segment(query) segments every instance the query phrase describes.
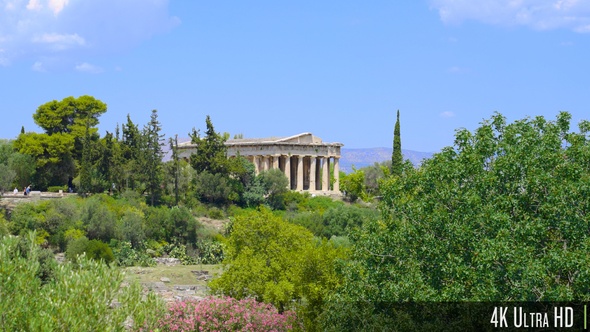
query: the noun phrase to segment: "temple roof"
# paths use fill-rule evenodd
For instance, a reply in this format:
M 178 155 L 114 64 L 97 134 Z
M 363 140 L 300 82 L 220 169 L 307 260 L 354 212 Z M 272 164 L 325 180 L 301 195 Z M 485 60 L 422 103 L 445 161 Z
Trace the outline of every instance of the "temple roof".
M 288 144 L 317 145 L 326 145 L 341 146 L 344 144 L 338 143 L 324 143 L 321 138 L 317 137 L 310 133 L 306 132 L 291 136 L 285 137 L 254 138 L 236 139 L 227 140 L 226 145 L 230 146 L 241 145 L 256 145 L 260 144 L 265 145 L 265 144 L 276 145 Z
M 322 139 L 308 132 L 291 136 L 283 137 L 254 138 L 231 139 L 227 140 L 225 144 L 228 146 L 258 145 L 272 145 L 291 144 L 314 145 L 326 145 L 341 146 L 344 144 L 338 143 L 323 143 Z M 178 144 L 181 146 L 190 146 L 192 145 L 190 141 Z

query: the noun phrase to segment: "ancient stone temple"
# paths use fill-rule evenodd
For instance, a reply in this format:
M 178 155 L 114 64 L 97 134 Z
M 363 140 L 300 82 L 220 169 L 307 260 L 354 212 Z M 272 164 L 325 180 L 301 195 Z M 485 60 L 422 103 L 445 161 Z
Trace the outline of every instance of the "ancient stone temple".
M 277 137 L 258 139 L 233 139 L 226 142 L 228 149 L 227 153 L 229 158 L 235 157 L 239 154 L 252 162 L 255 166 L 256 174 L 269 169 L 280 169 L 289 180 L 291 190 L 325 193 L 339 193 L 339 160 L 343 143 L 325 143 L 318 137 L 314 136 L 309 132 L 287 137 Z M 180 157 L 188 158 L 196 147 L 188 142 L 179 144 L 178 148 Z M 333 162 L 333 176 L 335 180 L 330 189 L 330 166 Z

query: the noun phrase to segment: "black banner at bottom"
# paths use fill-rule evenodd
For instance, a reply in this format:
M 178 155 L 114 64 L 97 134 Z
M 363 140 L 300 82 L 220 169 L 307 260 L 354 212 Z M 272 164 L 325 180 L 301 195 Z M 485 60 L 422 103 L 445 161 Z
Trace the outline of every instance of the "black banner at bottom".
M 332 303 L 328 305 L 340 312 L 336 321 L 332 321 L 332 327 L 339 330 L 361 330 L 365 328 L 370 330 L 411 331 L 577 331 L 590 330 L 589 304 L 584 302 L 453 302 L 383 303 L 361 302 L 349 303 Z

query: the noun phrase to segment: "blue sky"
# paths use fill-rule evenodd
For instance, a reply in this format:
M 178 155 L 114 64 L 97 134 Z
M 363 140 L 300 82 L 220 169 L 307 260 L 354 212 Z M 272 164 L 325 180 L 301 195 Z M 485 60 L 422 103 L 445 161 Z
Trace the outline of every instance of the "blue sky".
M 70 0 L 0 0 L 0 138 L 16 138 L 23 124 L 27 131 L 41 131 L 33 122 L 32 115 L 40 104 L 70 96 L 91 95 L 108 104 L 108 111 L 100 119 L 100 132 L 111 131 L 130 114 L 133 121 L 142 125 L 148 121 L 152 109 L 157 109 L 166 136 L 186 137 L 193 127 L 204 129 L 205 116 L 209 114 L 217 131 L 253 137 L 286 136 L 309 131 L 329 142 L 341 142 L 348 148 L 391 147 L 396 109 L 401 111 L 402 148 L 433 153 L 453 143 L 455 129 L 463 127 L 472 130 L 497 111 L 514 120 L 541 114 L 553 120 L 560 110 L 572 113 L 575 130 L 580 119 L 590 119 L 590 1 L 550 0 L 293 1 Z

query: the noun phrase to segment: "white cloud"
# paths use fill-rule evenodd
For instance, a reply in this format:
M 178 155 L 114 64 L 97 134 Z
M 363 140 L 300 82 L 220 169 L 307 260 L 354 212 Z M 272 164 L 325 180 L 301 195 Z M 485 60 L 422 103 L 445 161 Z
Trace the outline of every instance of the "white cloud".
M 6 51 L 1 55 L 4 63 L 12 63 L 24 59 L 32 59 L 32 63 L 48 58 L 52 58 L 51 63 L 42 61 L 46 70 L 53 63 L 70 63 L 64 68 L 75 68 L 77 63 L 82 63 L 85 58 L 126 52 L 146 40 L 157 34 L 166 32 L 180 23 L 179 19 L 168 14 L 169 0 L 0 0 L 0 48 Z
M 39 72 L 46 72 L 46 69 L 44 67 L 42 62 L 38 61 L 37 61 L 33 64 L 32 69 L 33 70 Z
M 50 45 L 50 48 L 54 50 L 66 50 L 64 49 L 80 46 L 84 46 L 86 43 L 84 39 L 77 34 L 64 34 L 50 33 L 46 33 L 40 36 L 36 36 L 32 39 L 33 43 L 41 43 Z
M 33 10 L 37 11 L 41 10 L 42 6 L 39 0 L 30 0 L 26 7 L 29 10 Z
M 431 7 L 437 10 L 442 21 L 446 23 L 459 23 L 466 20 L 474 20 L 489 24 L 511 26 L 527 26 L 539 30 L 544 30 L 560 28 L 565 28 L 580 32 L 590 32 L 590 1 L 574 0 L 450 0 L 431 0 Z
M 53 11 L 54 15 L 56 15 L 60 13 L 67 4 L 68 4 L 69 0 L 49 0 L 48 7 Z
M 103 71 L 103 69 L 97 66 L 84 62 L 85 63 L 78 64 L 75 66 L 75 70 L 79 72 L 89 73 L 94 74 L 102 73 Z
M 455 114 L 454 113 L 449 111 L 445 111 L 445 112 L 440 113 L 440 117 L 446 118 L 450 118 L 455 116 Z

